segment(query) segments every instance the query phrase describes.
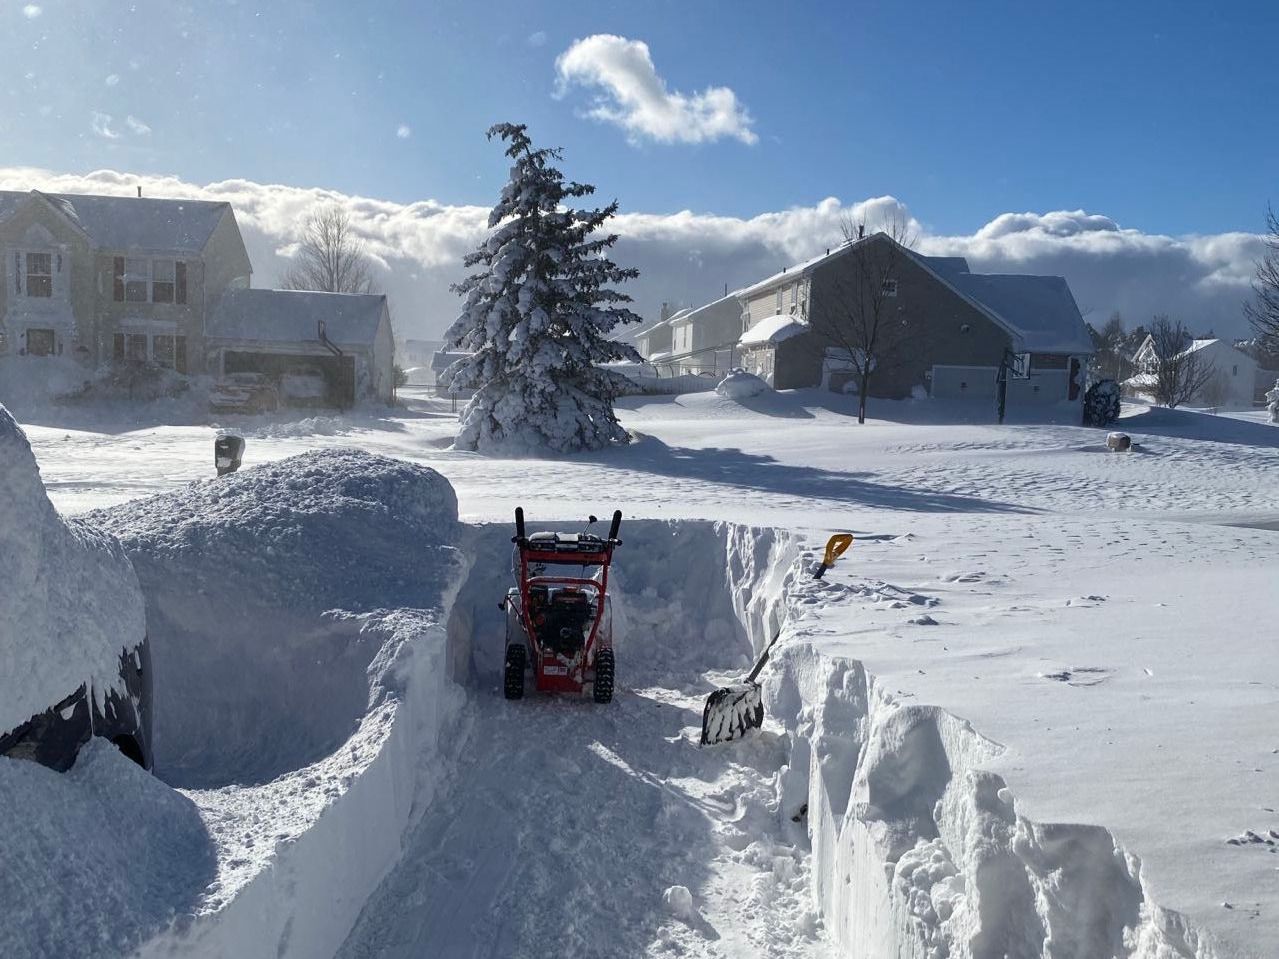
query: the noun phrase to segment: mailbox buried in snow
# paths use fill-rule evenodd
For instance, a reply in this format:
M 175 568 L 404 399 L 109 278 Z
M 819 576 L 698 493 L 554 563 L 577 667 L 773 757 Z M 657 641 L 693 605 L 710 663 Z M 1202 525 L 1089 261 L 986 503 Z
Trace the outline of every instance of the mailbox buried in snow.
M 237 471 L 241 464 L 245 445 L 243 437 L 233 434 L 224 434 L 215 438 L 215 465 L 218 477 Z

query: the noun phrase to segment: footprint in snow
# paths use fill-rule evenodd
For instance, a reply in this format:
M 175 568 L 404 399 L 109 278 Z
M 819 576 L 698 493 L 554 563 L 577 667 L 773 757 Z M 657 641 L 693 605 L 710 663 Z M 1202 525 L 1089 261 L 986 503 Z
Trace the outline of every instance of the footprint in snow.
M 1076 687 L 1090 687 L 1099 685 L 1105 682 L 1110 678 L 1113 671 L 1102 667 L 1074 667 L 1050 673 L 1039 673 L 1040 678 L 1063 683 Z

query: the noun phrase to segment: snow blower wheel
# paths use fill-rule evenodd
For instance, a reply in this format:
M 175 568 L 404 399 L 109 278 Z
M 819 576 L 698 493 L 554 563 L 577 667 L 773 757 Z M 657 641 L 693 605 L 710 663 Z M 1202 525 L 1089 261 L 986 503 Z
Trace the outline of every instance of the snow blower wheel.
M 589 688 L 595 703 L 609 703 L 613 697 L 615 660 L 612 648 L 611 607 L 608 592 L 609 572 L 614 549 L 619 546 L 620 510 L 614 512 L 607 538 L 589 531 L 596 519 L 593 515 L 580 533 L 550 532 L 526 533 L 523 508 L 516 508 L 513 570 L 516 581 L 501 604 L 506 612 L 506 651 L 504 686 L 506 699 L 522 697 L 526 665 L 533 671 L 534 688 L 541 692 L 587 694 Z
M 524 674 L 526 669 L 527 657 L 525 646 L 513 642 L 507 646 L 504 667 L 504 695 L 507 700 L 523 698 L 524 690 Z
M 595 675 L 593 690 L 593 698 L 596 703 L 605 704 L 611 702 L 613 697 L 615 664 L 614 651 L 610 648 L 600 650 L 596 658 Z

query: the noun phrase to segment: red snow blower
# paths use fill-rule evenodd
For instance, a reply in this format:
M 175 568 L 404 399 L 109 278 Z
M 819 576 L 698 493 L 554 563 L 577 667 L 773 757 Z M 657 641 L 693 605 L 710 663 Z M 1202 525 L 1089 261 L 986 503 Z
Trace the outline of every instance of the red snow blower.
M 512 539 L 518 555 L 517 585 L 509 590 L 502 604 L 507 616 L 504 674 L 504 698 L 517 700 L 524 695 L 526 671 L 532 670 L 537 691 L 584 694 L 589 690 L 596 703 L 609 703 L 613 697 L 615 660 L 612 646 L 611 609 L 607 593 L 608 575 L 614 549 L 623 543 L 618 537 L 622 513 L 615 510 L 607 539 L 589 532 L 589 526 L 598 521 L 591 515 L 586 530 L 579 533 L 538 532 L 527 536 L 522 508 L 515 508 L 516 535 Z M 551 571 L 563 567 L 580 567 L 578 575 Z

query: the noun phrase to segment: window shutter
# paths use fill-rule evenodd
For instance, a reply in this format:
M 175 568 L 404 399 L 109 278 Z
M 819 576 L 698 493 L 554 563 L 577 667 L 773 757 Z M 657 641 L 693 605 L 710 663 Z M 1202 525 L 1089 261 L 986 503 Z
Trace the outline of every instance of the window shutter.
M 14 259 L 15 294 L 21 294 L 22 290 L 22 254 L 19 252 L 14 252 Z
M 125 268 L 125 259 L 122 257 L 115 257 L 113 263 L 113 298 L 115 302 L 124 302 L 125 298 L 124 276 Z
M 187 304 L 187 262 L 178 260 L 175 264 L 175 302 L 178 304 Z
M 186 336 L 180 335 L 175 337 L 175 362 L 174 367 L 177 372 L 184 374 L 188 372 L 187 365 Z

